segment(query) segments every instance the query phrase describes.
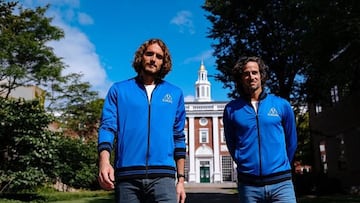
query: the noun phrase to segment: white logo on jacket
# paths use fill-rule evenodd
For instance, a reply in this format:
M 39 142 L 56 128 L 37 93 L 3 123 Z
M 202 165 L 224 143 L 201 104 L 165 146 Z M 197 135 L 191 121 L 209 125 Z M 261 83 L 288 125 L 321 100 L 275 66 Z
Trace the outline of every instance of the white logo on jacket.
M 166 94 L 163 98 L 162 100 L 163 102 L 172 103 L 172 98 L 170 94 Z
M 273 106 L 268 113 L 268 116 L 273 116 L 278 117 L 279 115 L 277 111 Z

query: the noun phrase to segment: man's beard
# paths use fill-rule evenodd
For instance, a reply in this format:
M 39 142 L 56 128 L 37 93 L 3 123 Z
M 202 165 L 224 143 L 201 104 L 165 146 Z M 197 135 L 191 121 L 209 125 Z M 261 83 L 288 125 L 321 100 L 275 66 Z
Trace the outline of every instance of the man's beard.
M 149 76 L 153 76 L 154 77 L 158 75 L 159 71 L 157 71 L 155 72 L 145 68 L 144 67 L 143 72 L 144 74 Z
M 151 70 L 147 69 L 144 67 L 142 71 L 142 74 L 148 76 L 152 77 L 156 80 L 154 81 L 159 81 L 163 79 L 162 72 L 162 68 L 160 68 L 160 70 L 155 71 L 155 72 Z
M 248 94 L 251 94 L 257 91 L 260 87 L 261 86 L 248 86 L 245 88 Z

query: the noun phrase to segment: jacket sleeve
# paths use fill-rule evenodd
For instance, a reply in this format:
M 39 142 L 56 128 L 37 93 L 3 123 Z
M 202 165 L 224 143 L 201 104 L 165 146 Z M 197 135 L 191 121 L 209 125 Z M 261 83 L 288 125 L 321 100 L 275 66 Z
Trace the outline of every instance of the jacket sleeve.
M 98 133 L 98 152 L 101 152 L 103 150 L 111 151 L 113 147 L 114 138 L 117 131 L 117 94 L 115 90 L 114 86 L 112 86 L 109 91 L 104 101 L 100 123 L 100 125 Z
M 297 134 L 295 117 L 294 112 L 290 104 L 286 101 L 285 100 L 284 111 L 283 124 L 285 135 L 286 147 L 287 151 L 287 155 L 290 162 L 292 162 L 296 151 L 297 145 Z
M 232 157 L 234 161 L 235 159 L 235 152 L 236 134 L 230 119 L 229 107 L 227 105 L 224 110 L 223 116 L 224 134 L 226 140 L 226 144 L 230 154 Z
M 184 129 L 186 117 L 185 106 L 183 94 L 181 92 L 177 108 L 175 121 L 173 131 L 174 135 L 175 149 L 174 155 L 174 159 L 177 160 L 181 158 L 185 158 L 186 156 L 186 149 L 185 138 Z

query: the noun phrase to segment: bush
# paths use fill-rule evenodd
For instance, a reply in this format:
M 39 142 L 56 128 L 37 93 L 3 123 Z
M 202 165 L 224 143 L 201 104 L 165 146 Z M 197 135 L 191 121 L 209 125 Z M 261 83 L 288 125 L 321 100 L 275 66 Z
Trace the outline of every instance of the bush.
M 58 161 L 58 164 L 55 170 L 57 175 L 60 179 L 62 183 L 75 188 L 97 189 L 97 181 L 96 176 L 98 168 L 97 167 L 97 152 L 96 143 L 93 141 L 88 142 L 84 142 L 79 139 L 74 139 L 63 137 L 59 145 L 59 153 L 57 157 Z

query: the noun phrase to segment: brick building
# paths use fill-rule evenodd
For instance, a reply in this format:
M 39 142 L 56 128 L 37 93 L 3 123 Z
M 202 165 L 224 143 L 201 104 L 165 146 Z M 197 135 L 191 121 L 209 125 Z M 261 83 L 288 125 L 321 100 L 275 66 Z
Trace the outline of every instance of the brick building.
M 350 95 L 342 97 L 338 93 L 336 85 L 331 92 L 332 105 L 326 106 L 312 105 L 310 109 L 310 123 L 312 135 L 312 139 L 314 154 L 314 172 L 324 174 L 329 178 L 338 180 L 341 184 L 342 187 L 347 188 L 354 186 L 360 186 L 360 163 L 358 158 L 360 142 L 360 121 L 359 117 L 360 111 L 358 107 L 360 99 L 360 92 L 354 92 Z
M 200 183 L 217 183 L 221 182 L 234 181 L 236 177 L 234 165 L 226 146 L 224 135 L 222 117 L 224 108 L 228 101 L 213 101 L 211 98 L 211 85 L 208 79 L 207 71 L 203 63 L 201 63 L 198 73 L 198 78 L 195 84 L 195 97 L 194 101 L 185 101 L 186 115 L 186 124 L 185 129 L 187 148 L 187 154 L 185 170 L 187 182 Z

